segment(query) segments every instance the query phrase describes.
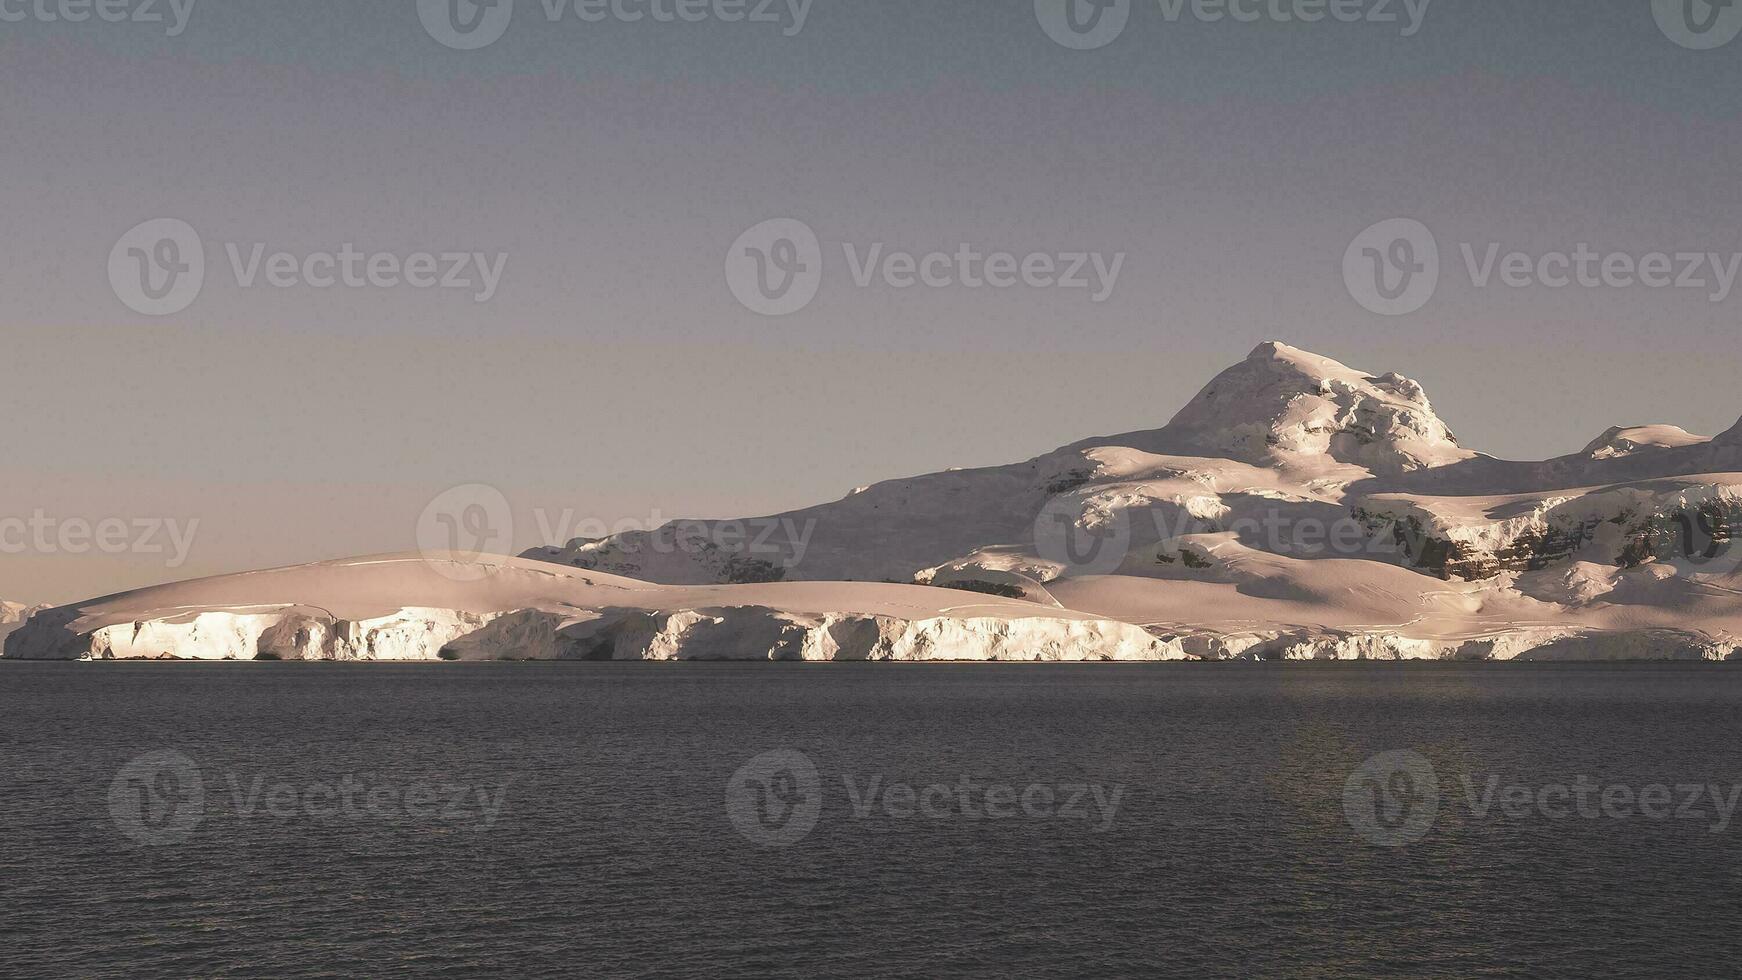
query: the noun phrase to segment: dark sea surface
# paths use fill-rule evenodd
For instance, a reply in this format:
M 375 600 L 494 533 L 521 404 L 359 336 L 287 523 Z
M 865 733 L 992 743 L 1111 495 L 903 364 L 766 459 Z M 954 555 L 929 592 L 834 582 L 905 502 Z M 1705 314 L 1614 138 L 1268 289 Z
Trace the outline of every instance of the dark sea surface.
M 839 976 L 1716 977 L 1742 974 L 1742 815 L 1722 815 L 1742 779 L 1742 669 L 1721 665 L 90 664 L 0 664 L 0 729 L 3 733 L 0 976 Z

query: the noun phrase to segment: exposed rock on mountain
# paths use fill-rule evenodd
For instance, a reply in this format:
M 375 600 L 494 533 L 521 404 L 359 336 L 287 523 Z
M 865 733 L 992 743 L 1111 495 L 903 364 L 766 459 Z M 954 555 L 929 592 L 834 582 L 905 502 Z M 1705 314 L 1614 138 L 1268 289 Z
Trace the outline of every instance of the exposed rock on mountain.
M 1484 579 L 1505 571 L 1526 571 L 1550 566 L 1581 553 L 1627 569 L 1652 561 L 1710 562 L 1728 553 L 1737 514 L 1742 512 L 1742 474 L 1708 474 L 1619 486 L 1488 497 L 1470 497 L 1381 494 L 1361 498 L 1354 514 L 1375 531 L 1389 528 L 1397 545 L 1414 566 L 1449 578 Z

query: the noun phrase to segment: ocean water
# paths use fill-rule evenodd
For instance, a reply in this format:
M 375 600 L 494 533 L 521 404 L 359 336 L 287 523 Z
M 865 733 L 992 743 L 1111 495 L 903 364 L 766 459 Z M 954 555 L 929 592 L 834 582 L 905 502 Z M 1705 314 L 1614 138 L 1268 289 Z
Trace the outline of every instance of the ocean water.
M 3 737 L 0 976 L 917 976 L 1544 977 L 1737 975 L 1742 915 L 1742 787 L 1742 671 L 1721 665 L 1417 665 L 0 664 L 0 731 Z

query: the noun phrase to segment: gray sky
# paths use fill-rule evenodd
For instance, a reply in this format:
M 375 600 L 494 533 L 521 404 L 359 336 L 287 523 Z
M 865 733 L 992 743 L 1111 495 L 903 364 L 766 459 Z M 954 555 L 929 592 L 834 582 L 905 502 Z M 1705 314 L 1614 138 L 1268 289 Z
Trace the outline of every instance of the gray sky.
M 1162 425 L 1213 374 L 1268 338 L 1419 380 L 1466 446 L 1509 457 L 1576 451 L 1608 425 L 1668 421 L 1710 435 L 1737 422 L 1742 289 L 1715 303 L 1712 289 L 1474 284 L 1459 247 L 1543 253 L 1742 253 L 1742 42 L 1694 51 L 1665 36 L 1648 2 L 1432 3 L 1410 38 L 1403 23 L 1204 22 L 1135 0 L 1122 34 L 1100 49 L 1074 51 L 1048 38 L 1032 0 L 814 1 L 799 31 L 781 0 L 781 22 L 684 22 L 547 20 L 542 0 L 518 0 L 501 38 L 474 51 L 443 47 L 421 23 L 416 2 L 200 0 L 175 38 L 165 24 L 44 21 L 30 0 L 0 0 L 0 79 L 0 318 L 8 343 L 0 518 L 52 520 L 49 548 L 28 542 L 0 557 L 0 597 L 60 602 L 176 578 L 410 547 L 425 503 L 454 484 L 489 483 L 511 502 L 518 548 L 565 522 L 754 514 L 818 502 L 879 479 L 1022 459 L 1084 436 Z M 1084 288 L 857 285 L 843 248 L 1125 255 L 1114 289 L 1098 304 Z M 226 252 L 338 252 L 347 242 L 363 253 L 479 252 L 503 262 L 495 293 L 440 287 L 240 284 Z M 1419 219 L 1438 241 L 1442 274 L 1429 302 L 1404 316 L 1369 313 L 1344 285 L 1344 250 L 1364 227 L 1395 216 Z M 791 216 L 820 239 L 823 277 L 813 302 L 780 318 L 747 310 L 726 285 L 727 250 L 748 227 Z M 197 299 L 169 316 L 137 314 L 111 286 L 110 254 L 127 230 L 162 217 L 197 230 L 207 265 Z M 142 547 L 65 547 L 51 540 L 69 521 L 200 521 L 184 563 Z

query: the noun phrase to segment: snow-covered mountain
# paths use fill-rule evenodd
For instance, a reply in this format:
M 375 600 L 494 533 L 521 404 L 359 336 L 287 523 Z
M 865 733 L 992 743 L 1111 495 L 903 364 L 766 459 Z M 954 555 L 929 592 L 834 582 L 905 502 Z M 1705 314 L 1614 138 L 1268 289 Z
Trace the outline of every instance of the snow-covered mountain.
M 1711 440 L 1665 425 L 1610 428 L 1580 453 L 1540 462 L 1507 462 L 1461 447 L 1417 383 L 1394 373 L 1375 376 L 1279 343 L 1266 343 L 1211 381 L 1166 427 L 1087 440 L 1010 466 L 950 471 L 865 487 L 834 503 L 745 521 L 677 521 L 660 528 L 526 552 L 524 556 L 664 583 L 824 580 L 921 582 L 1012 595 L 1138 624 L 1204 655 L 1331 656 L 1725 656 L 1742 636 L 1742 579 L 1730 540 L 1742 499 L 1742 423 Z
M 1462 448 L 1416 383 L 1393 373 L 1374 376 L 1275 342 L 1218 375 L 1166 427 L 1086 440 L 1019 464 L 939 473 L 864 487 L 833 503 L 746 521 L 690 521 L 459 567 L 440 556 L 388 554 L 161 586 L 40 612 L 6 638 L 5 656 L 408 659 L 569 658 L 941 659 L 1424 658 L 1732 658 L 1742 643 L 1742 571 L 1731 541 L 1742 507 L 1742 423 L 1709 440 L 1666 424 L 1610 428 L 1579 453 L 1540 462 L 1508 462 Z

